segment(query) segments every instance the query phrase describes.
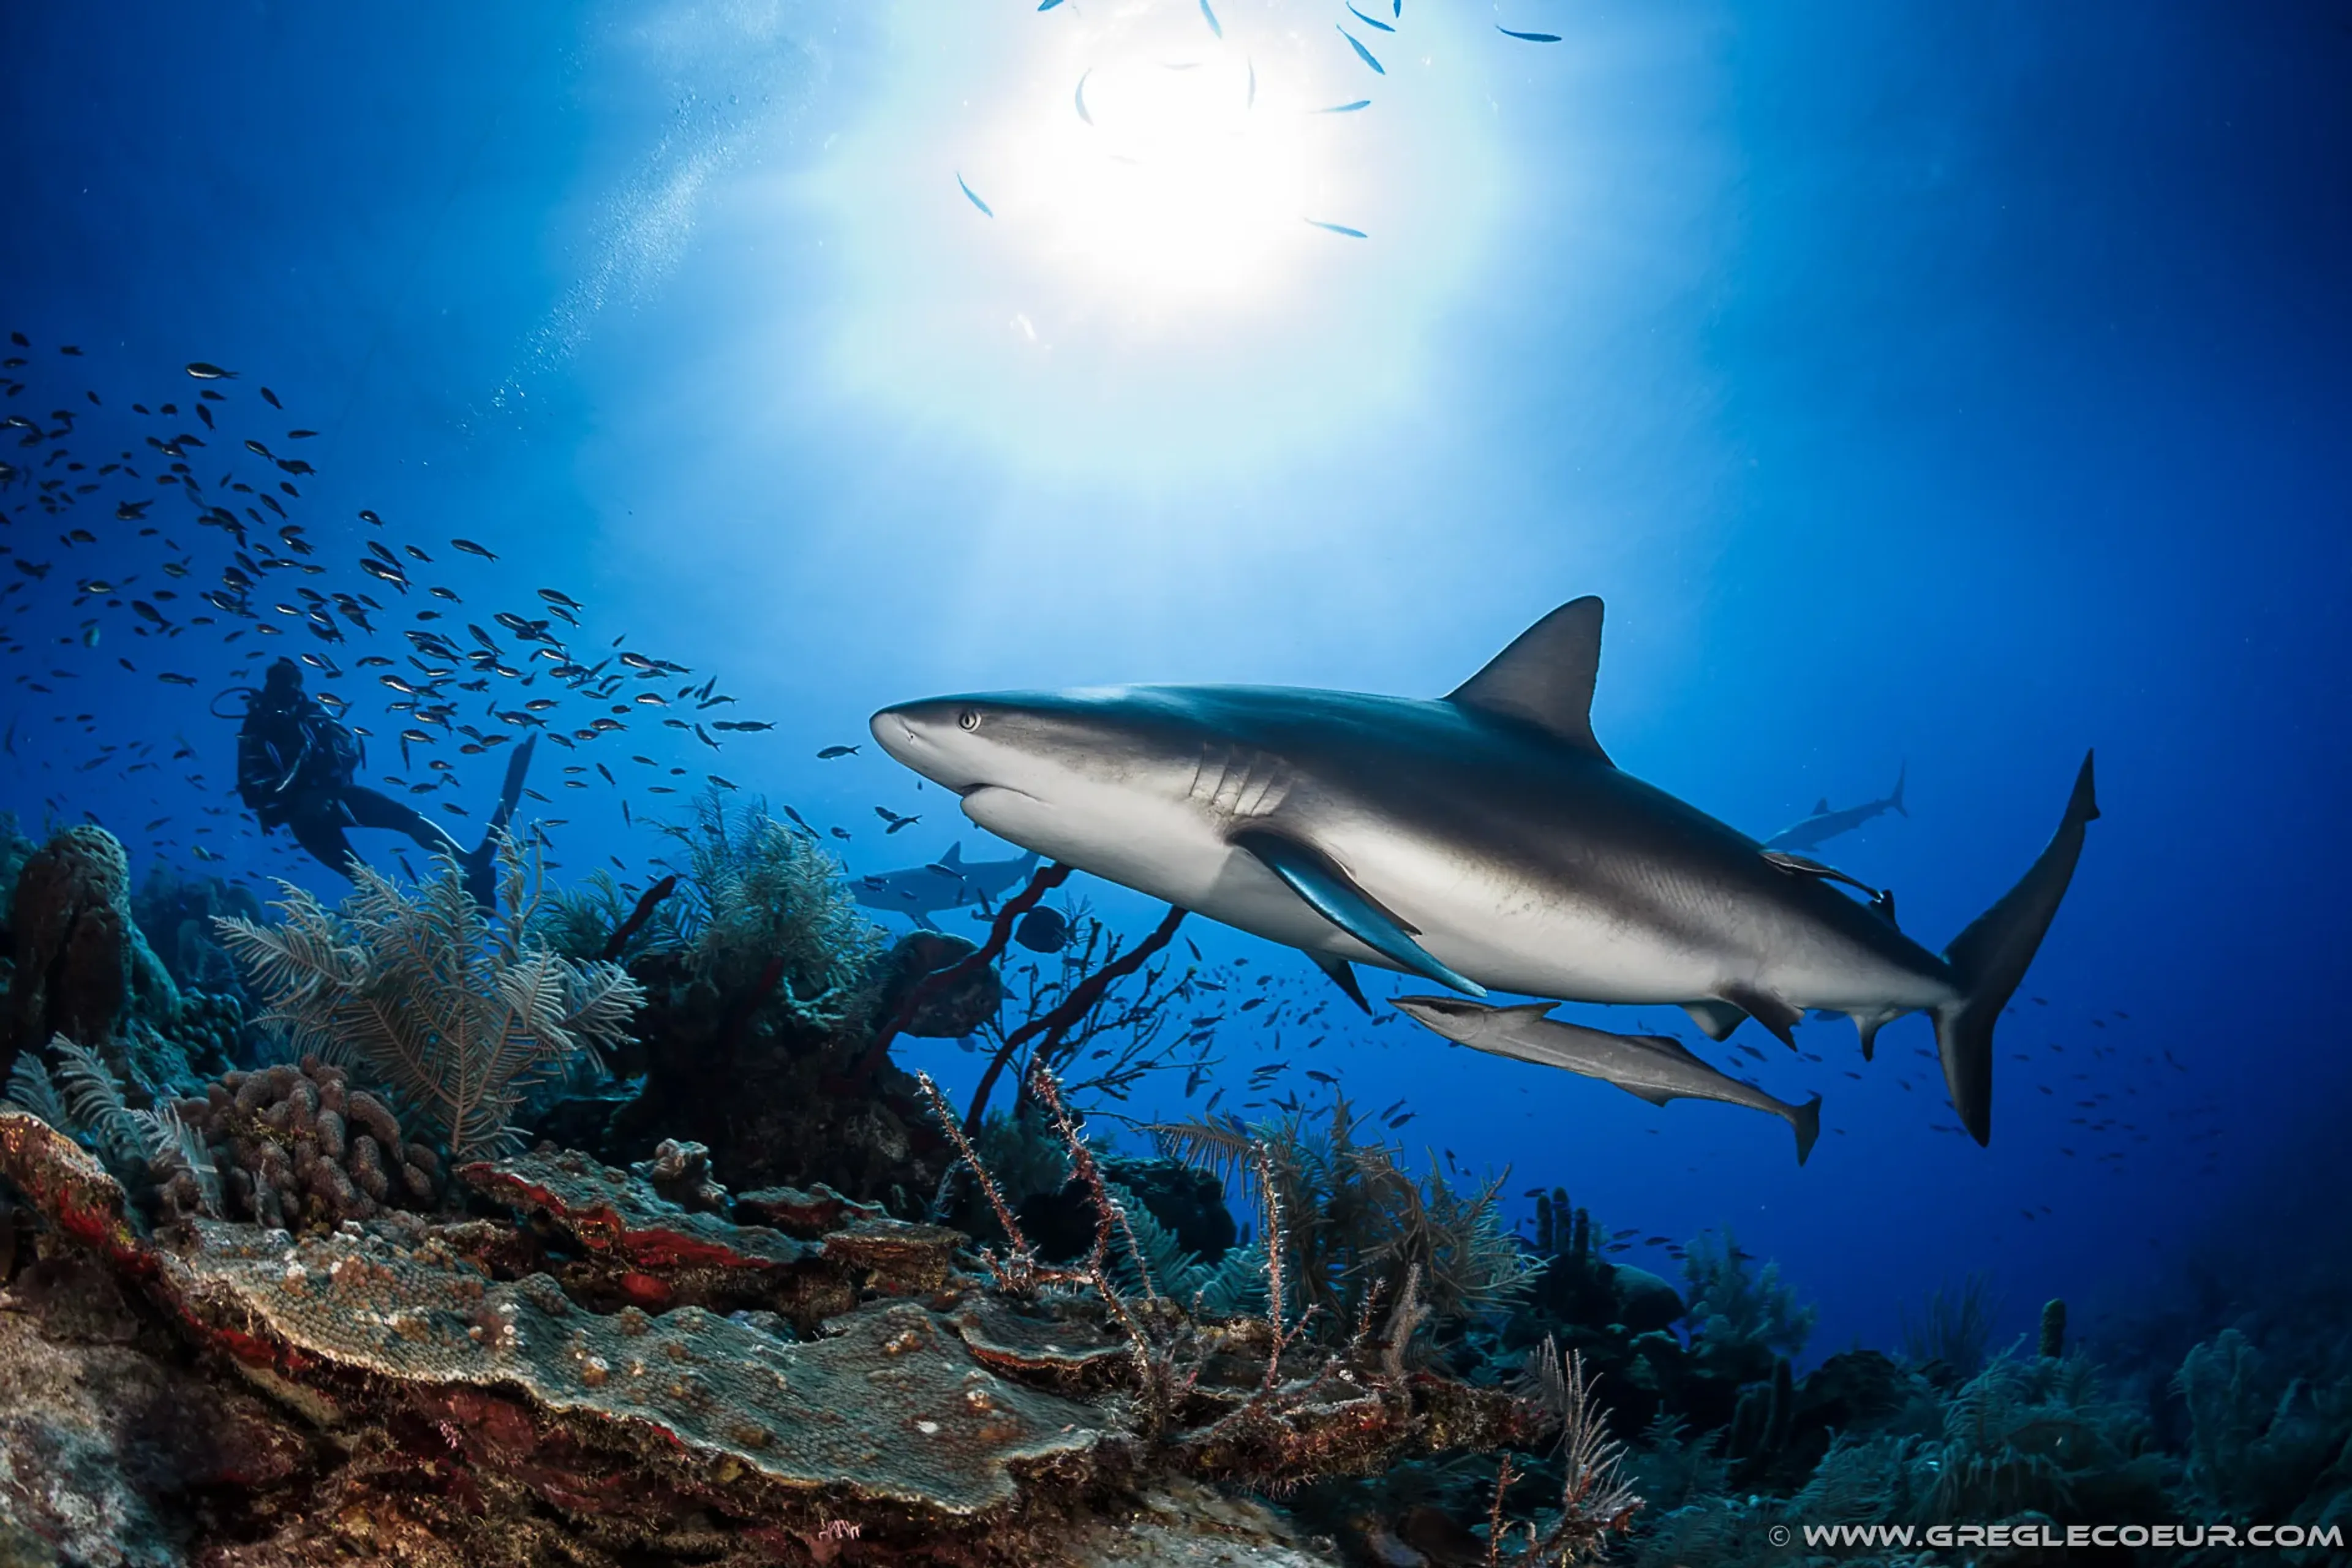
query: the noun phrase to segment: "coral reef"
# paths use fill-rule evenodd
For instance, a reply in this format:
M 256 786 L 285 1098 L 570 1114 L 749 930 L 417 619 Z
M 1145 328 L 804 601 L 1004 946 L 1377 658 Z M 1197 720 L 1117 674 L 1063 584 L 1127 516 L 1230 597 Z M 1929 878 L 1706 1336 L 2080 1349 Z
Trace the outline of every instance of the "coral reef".
M 1169 1023 L 1197 982 L 1165 959 L 1181 914 L 1130 942 L 1076 908 L 1066 948 L 999 969 L 1058 867 L 997 908 L 982 944 L 931 935 L 884 949 L 810 837 L 709 805 L 683 833 L 688 867 L 640 890 L 612 880 L 550 899 L 510 851 L 496 920 L 483 918 L 447 866 L 413 892 L 365 879 L 339 911 L 289 892 L 275 928 L 241 910 L 220 926 L 300 1060 L 230 1070 L 251 1042 L 242 1009 L 188 923 L 228 909 L 224 888 L 155 878 L 128 904 L 120 847 L 92 828 L 34 848 L 0 833 L 0 883 L 18 865 L 8 1028 L 64 1018 L 84 1033 L 12 1040 L 0 1163 L 0 1560 L 295 1565 L 350 1562 L 984 1568 L 1264 1563 L 1304 1568 L 1496 1568 L 1611 1559 L 1682 1567 L 1826 1563 L 1789 1533 L 1801 1523 L 2352 1523 L 2352 1344 L 2331 1308 L 2176 1339 L 2163 1383 L 2103 1378 L 2052 1300 L 2032 1356 L 1994 1351 L 1995 1298 L 1982 1275 L 1933 1294 L 1897 1358 L 1855 1346 L 1804 1370 L 1813 1311 L 1726 1231 L 1691 1242 L 1676 1285 L 1609 1258 L 1608 1231 L 1560 1187 L 1537 1191 L 1532 1237 L 1503 1228 L 1500 1183 L 1413 1173 L 1340 1101 L 1314 1120 L 1202 1120 L 1148 1129 L 1156 1158 L 1098 1150 L 1104 1107 L 1166 1062 Z M 893 1040 L 964 1034 L 987 1049 L 996 1103 L 957 1107 L 889 1060 Z M 2275 1554 L 2292 1568 L 2341 1558 L 2326 1540 Z M 2217 1547 L 2167 1559 L 2213 1568 L 2237 1558 Z

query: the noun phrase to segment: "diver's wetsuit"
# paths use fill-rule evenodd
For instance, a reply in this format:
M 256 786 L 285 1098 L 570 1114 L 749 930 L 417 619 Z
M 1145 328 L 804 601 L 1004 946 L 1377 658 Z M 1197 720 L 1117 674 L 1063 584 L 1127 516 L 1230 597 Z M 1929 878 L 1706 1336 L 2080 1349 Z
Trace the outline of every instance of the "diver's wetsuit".
M 351 732 L 301 689 L 300 670 L 282 658 L 269 669 L 264 689 L 253 694 L 238 738 L 238 793 L 266 831 L 285 825 L 306 851 L 330 868 L 350 878 L 362 860 L 345 837 L 347 827 L 387 829 L 406 835 L 428 853 L 448 855 L 462 866 L 478 901 L 490 903 L 491 865 L 497 837 L 514 809 L 533 742 L 528 738 L 510 759 L 504 795 L 481 845 L 470 853 L 442 827 L 410 806 L 352 780 L 362 754 Z

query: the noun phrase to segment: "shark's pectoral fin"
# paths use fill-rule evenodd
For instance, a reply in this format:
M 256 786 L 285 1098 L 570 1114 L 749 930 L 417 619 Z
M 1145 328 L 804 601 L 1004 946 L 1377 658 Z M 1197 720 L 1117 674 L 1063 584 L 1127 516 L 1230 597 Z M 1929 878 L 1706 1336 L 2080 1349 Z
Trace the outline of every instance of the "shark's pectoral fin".
M 930 917 L 929 912 L 925 910 L 909 911 L 910 917 L 919 927 L 924 930 L 936 931 L 940 929 Z
M 1725 988 L 1724 1000 L 1760 1023 L 1790 1048 L 1794 1049 L 1793 1028 L 1801 1019 L 1801 1010 L 1777 994 L 1757 986 L 1739 984 Z
M 1379 906 L 1318 849 L 1271 831 L 1253 830 L 1234 837 L 1233 845 L 1255 858 L 1324 917 L 1360 942 L 1406 970 L 1475 997 L 1486 995 L 1485 988 L 1443 963 L 1421 946 L 1400 921 Z
M 1683 1008 L 1695 1023 L 1710 1039 L 1719 1042 L 1727 1038 L 1748 1016 L 1742 1009 L 1726 1001 L 1704 999 L 1682 1004 Z
M 1313 961 L 1346 994 L 1362 1011 L 1369 1016 L 1372 1011 L 1349 964 L 1343 960 L 1322 954 L 1311 954 Z

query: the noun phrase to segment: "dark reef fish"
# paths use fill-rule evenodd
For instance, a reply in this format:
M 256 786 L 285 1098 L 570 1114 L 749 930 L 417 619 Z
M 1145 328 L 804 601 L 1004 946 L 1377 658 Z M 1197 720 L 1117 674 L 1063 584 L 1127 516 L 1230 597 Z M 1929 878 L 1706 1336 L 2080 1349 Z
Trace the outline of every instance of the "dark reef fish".
M 1027 911 L 1013 928 L 1013 940 L 1030 951 L 1045 953 L 1059 952 L 1068 945 L 1071 933 L 1068 921 L 1061 912 L 1049 907 L 1041 907 Z
M 1756 1086 L 1726 1076 L 1670 1037 L 1618 1035 L 1547 1017 L 1550 1003 L 1498 1007 L 1452 997 L 1402 996 L 1392 999 L 1398 1008 L 1444 1037 L 1482 1051 L 1559 1068 L 1608 1082 L 1656 1106 L 1676 1098 L 1706 1099 L 1762 1111 L 1784 1119 L 1794 1131 L 1799 1164 L 1804 1164 L 1819 1135 L 1821 1098 L 1817 1095 L 1801 1106 L 1780 1101 Z
M 1592 733 L 1589 714 L 1601 645 L 1601 601 L 1588 596 L 1551 612 L 1451 694 L 1434 700 L 1286 688 L 1143 686 L 945 697 L 887 707 L 871 719 L 873 735 L 897 760 L 957 794 L 969 818 L 1012 842 L 1307 953 L 1359 999 L 1349 963 L 1368 963 L 1422 975 L 1474 996 L 1488 988 L 1598 1003 L 1680 1005 L 1717 1040 L 1752 1016 L 1785 1041 L 1808 1005 L 1847 1014 L 1867 1049 L 1883 1025 L 1914 1011 L 1932 1014 L 1948 1090 L 1971 1135 L 1990 1139 L 1993 1027 L 2054 918 L 2097 808 L 2086 754 L 2053 837 L 2021 879 L 1937 956 L 1822 879 L 1777 869 L 1755 840 L 1615 767 Z
M 1367 47 L 1342 26 L 1338 26 L 1339 30 L 1362 62 L 1378 74 L 1386 75 L 1385 68 L 1379 60 Z

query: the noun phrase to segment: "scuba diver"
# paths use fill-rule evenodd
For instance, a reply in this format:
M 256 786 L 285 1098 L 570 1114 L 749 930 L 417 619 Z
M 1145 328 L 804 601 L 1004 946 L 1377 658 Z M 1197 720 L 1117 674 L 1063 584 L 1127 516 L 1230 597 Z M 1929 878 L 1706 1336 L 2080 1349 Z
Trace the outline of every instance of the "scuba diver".
M 257 816 L 265 833 L 285 825 L 303 848 L 329 868 L 350 878 L 361 859 L 344 835 L 348 827 L 388 829 L 404 834 L 430 853 L 449 855 L 461 866 L 468 890 L 484 909 L 495 908 L 495 859 L 498 838 L 519 802 L 536 737 L 526 738 L 510 755 L 501 796 L 480 845 L 468 853 L 447 831 L 410 806 L 353 780 L 363 755 L 355 736 L 303 690 L 301 668 L 282 657 L 270 665 L 261 689 L 245 689 L 248 705 L 238 734 L 236 793 Z

